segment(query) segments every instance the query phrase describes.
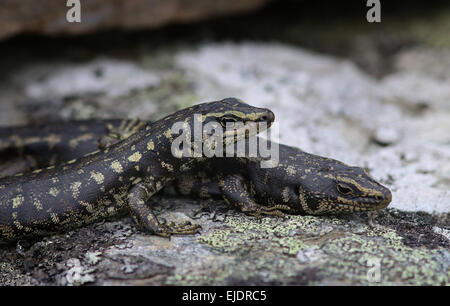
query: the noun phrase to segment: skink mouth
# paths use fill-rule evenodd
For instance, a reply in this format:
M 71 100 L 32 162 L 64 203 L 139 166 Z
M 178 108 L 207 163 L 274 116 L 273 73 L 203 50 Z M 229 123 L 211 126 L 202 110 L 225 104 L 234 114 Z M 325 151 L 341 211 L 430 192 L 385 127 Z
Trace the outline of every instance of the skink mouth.
M 373 205 L 363 204 L 353 205 L 341 203 L 335 203 L 335 206 L 340 208 L 344 210 L 345 211 L 367 211 L 378 210 L 383 208 L 387 206 Z
M 383 200 L 379 200 L 374 198 L 364 198 L 352 200 L 348 200 L 348 203 L 342 200 L 338 202 L 334 202 L 334 206 L 345 210 L 352 211 L 370 211 L 382 209 L 388 206 L 392 199 L 391 193 L 386 194 Z
M 226 145 L 242 140 L 247 139 L 265 130 L 270 127 L 270 125 L 265 123 L 256 122 L 251 122 L 243 125 L 243 126 L 236 129 L 225 131 L 223 134 L 223 140 Z

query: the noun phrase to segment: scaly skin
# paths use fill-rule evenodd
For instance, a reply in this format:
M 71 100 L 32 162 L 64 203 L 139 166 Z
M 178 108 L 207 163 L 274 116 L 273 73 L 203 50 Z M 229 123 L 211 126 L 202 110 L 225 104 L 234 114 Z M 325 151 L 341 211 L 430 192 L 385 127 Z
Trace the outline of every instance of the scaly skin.
M 226 121 L 233 120 L 244 123 L 265 122 L 267 128 L 274 119 L 273 113 L 266 109 L 252 107 L 232 97 L 221 101 L 201 104 L 179 111 L 160 120 L 139 129 L 129 137 L 104 149 L 92 152 L 81 158 L 68 161 L 67 163 L 36 170 L 30 173 L 22 173 L 0 179 L 0 241 L 9 241 L 52 233 L 82 226 L 107 217 L 119 216 L 129 213 L 140 226 L 152 233 L 164 236 L 175 234 L 192 234 L 198 230 L 198 225 L 175 225 L 170 227 L 159 223 L 151 209 L 146 203 L 152 195 L 161 189 L 165 184 L 196 163 L 199 158 L 178 158 L 172 155 L 171 148 L 172 142 L 177 135 L 171 135 L 171 127 L 176 122 L 187 122 L 190 126 L 192 136 L 187 140 L 194 144 L 194 114 L 201 114 L 202 124 L 214 123 L 219 127 L 225 126 Z M 247 136 L 242 129 L 224 132 L 235 134 L 234 141 Z M 203 142 L 210 136 L 203 134 Z
M 114 127 L 125 129 L 120 123 L 127 122 L 130 129 L 135 126 L 133 120 L 103 120 L 91 119 L 68 122 L 54 122 L 13 127 L 0 127 L 0 177 L 12 175 L 20 172 L 24 172 L 57 165 L 58 164 L 82 157 L 84 155 L 99 149 L 98 140 L 102 137 L 111 133 L 110 130 Z
M 307 153 L 299 149 L 279 144 L 279 164 L 273 168 L 260 168 L 261 158 L 211 158 L 199 163 L 191 170 L 181 174 L 176 181 L 168 185 L 164 190 L 168 193 L 174 193 L 204 198 L 222 198 L 249 214 L 258 216 L 262 214 L 283 215 L 283 212 L 311 214 L 377 210 L 385 207 L 391 202 L 391 191 L 377 182 L 362 168 L 349 166 L 339 161 Z M 127 120 L 107 120 L 103 121 L 94 120 L 65 123 L 73 130 L 65 129 L 63 124 L 53 129 L 49 126 L 44 127 L 46 134 L 39 134 L 43 139 L 47 139 L 49 132 L 66 141 L 58 144 L 58 163 L 96 149 L 98 143 L 92 139 L 108 139 L 111 143 L 129 135 L 138 122 Z M 35 142 L 23 147 L 21 151 L 34 152 L 34 147 L 42 148 L 39 160 L 46 162 L 40 166 L 56 160 L 46 145 Z M 80 128 L 91 133 L 100 132 L 72 151 L 66 144 L 75 130 L 78 139 L 82 136 Z M 22 143 L 28 143 L 30 138 L 39 137 L 32 125 L 15 130 L 15 138 L 22 139 Z M 10 144 L 10 152 L 16 146 Z M 2 132 L 0 128 L 0 144 L 2 137 Z

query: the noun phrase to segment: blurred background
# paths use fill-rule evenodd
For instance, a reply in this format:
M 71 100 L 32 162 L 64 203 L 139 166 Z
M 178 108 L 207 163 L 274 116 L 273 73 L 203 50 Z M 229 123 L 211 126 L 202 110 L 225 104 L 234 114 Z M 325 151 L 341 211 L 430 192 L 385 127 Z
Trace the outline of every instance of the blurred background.
M 280 128 L 280 141 L 312 153 L 336 158 L 350 164 L 367 167 L 375 177 L 394 191 L 392 206 L 400 209 L 447 213 L 450 208 L 450 35 L 450 5 L 445 1 L 381 3 L 380 22 L 368 23 L 366 1 L 346 1 L 256 0 L 234 1 L 185 0 L 81 1 L 81 23 L 68 23 L 66 1 L 22 1 L 0 0 L 0 125 L 10 125 L 87 118 L 136 117 L 153 121 L 175 110 L 192 104 L 234 96 L 254 105 L 268 107 L 274 111 Z
M 382 266 L 382 284 L 422 284 L 441 285 L 449 283 L 450 197 L 450 3 L 446 1 L 381 1 L 380 22 L 368 22 L 369 1 L 253 0 L 81 0 L 80 23 L 68 23 L 69 1 L 0 0 L 0 126 L 79 119 L 138 117 L 145 120 L 154 120 L 192 104 L 236 96 L 253 105 L 272 108 L 280 130 L 280 142 L 317 154 L 369 169 L 371 175 L 393 191 L 393 202 L 376 220 L 384 227 L 369 228 L 358 214 L 340 218 L 293 216 L 287 220 L 266 217 L 262 223 L 238 213 L 219 222 L 205 217 L 201 219 L 202 234 L 195 237 L 178 237 L 168 240 L 139 233 L 131 221 L 100 223 L 35 244 L 32 258 L 22 259 L 13 248 L 0 252 L 0 284 L 7 284 L 118 284 L 267 284 L 340 284 L 368 284 L 366 260 L 375 257 Z M 184 200 L 174 209 L 175 201 L 162 199 L 163 214 L 187 218 L 195 209 L 216 208 L 218 203 L 209 206 L 191 205 Z

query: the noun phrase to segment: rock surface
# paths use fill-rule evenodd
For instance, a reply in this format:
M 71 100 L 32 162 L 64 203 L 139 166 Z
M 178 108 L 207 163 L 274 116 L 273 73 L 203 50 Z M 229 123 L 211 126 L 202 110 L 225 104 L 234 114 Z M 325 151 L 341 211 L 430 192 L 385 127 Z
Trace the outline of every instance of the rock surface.
M 214 1 L 204 0 L 166 0 L 162 1 L 156 0 L 116 0 L 112 1 L 98 0 L 81 1 L 81 23 L 69 23 L 66 18 L 67 11 L 73 6 L 66 6 L 67 1 L 55 0 L 42 1 L 38 2 L 30 0 L 17 1 L 13 0 L 0 0 L 0 39 L 17 34 L 28 32 L 46 34 L 76 34 L 115 29 L 139 29 L 160 27 L 172 23 L 184 23 L 208 19 L 213 17 L 241 13 L 258 9 L 268 2 L 268 0 L 246 0 L 234 1 L 218 0 Z

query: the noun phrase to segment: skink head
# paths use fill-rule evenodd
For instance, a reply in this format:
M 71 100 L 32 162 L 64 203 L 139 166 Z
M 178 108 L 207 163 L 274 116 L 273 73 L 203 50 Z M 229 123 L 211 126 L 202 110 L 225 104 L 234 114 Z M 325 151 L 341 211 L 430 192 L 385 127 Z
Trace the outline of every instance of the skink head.
M 280 152 L 280 162 L 279 167 L 257 170 L 256 177 L 264 178 L 263 183 L 259 185 L 260 191 L 267 191 L 267 194 L 272 196 L 274 204 L 283 204 L 289 206 L 293 212 L 312 214 L 322 214 L 344 212 L 377 210 L 388 206 L 392 198 L 390 190 L 379 183 L 371 177 L 366 170 L 358 167 L 353 167 L 336 160 L 306 153 L 296 148 L 283 146 Z
M 151 129 L 156 130 L 166 131 L 166 134 L 170 134 L 172 144 L 183 150 L 183 157 L 187 152 L 185 146 L 190 147 L 191 156 L 194 148 L 210 149 L 210 153 L 220 153 L 226 145 L 234 143 L 238 141 L 252 136 L 270 127 L 275 117 L 269 109 L 253 107 L 235 98 L 227 98 L 219 101 L 200 104 L 193 106 L 177 112 L 167 117 L 160 121 L 165 126 L 152 126 Z
M 381 209 L 387 207 L 391 201 L 392 197 L 390 190 L 373 179 L 366 170 L 358 167 L 352 167 L 335 160 L 329 159 L 324 159 L 325 165 L 316 169 L 311 168 L 309 172 L 299 185 L 299 200 L 303 209 L 309 213 L 319 214 L 319 213 L 351 211 L 368 211 Z

